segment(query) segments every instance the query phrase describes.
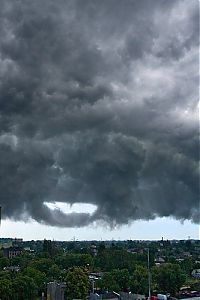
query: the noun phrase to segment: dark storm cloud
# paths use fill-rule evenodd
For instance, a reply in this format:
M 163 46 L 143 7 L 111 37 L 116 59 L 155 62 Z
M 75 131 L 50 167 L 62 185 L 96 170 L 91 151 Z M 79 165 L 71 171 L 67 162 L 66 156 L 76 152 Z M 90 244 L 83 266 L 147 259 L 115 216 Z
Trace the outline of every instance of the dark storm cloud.
M 164 1 L 160 0 L 138 1 L 131 0 L 121 1 L 37 1 L 29 2 L 0 0 L 0 191 L 0 200 L 5 217 L 27 220 L 31 217 L 39 222 L 56 226 L 84 226 L 97 221 L 112 224 L 125 224 L 138 219 L 153 219 L 159 216 L 170 216 L 181 220 L 188 219 L 199 223 L 199 167 L 198 81 L 198 31 L 199 13 L 197 0 L 185 1 Z M 58 209 L 51 209 L 46 205 L 55 201 L 67 203 L 89 203 L 97 206 L 95 213 L 78 213 L 66 214 Z

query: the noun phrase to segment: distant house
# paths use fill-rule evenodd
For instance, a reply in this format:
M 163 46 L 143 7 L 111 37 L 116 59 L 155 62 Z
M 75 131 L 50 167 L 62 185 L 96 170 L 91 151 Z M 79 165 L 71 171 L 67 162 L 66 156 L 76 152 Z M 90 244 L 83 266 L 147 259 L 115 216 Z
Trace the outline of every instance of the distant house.
M 18 247 L 10 247 L 3 249 L 3 253 L 5 257 L 9 258 L 13 258 L 22 254 L 23 250 L 22 248 Z
M 191 273 L 192 277 L 197 278 L 195 279 L 200 279 L 200 269 L 194 269 Z
M 137 254 L 138 253 L 137 249 L 128 249 L 127 252 L 133 254 Z
M 8 267 L 4 267 L 3 270 L 6 271 L 15 272 L 19 272 L 20 271 L 20 267 L 18 266 L 6 266 Z
M 184 258 L 177 258 L 176 260 L 177 262 L 181 262 L 184 261 Z
M 144 254 L 145 250 L 142 248 L 130 248 L 126 250 L 128 251 L 126 252 L 133 254 Z
M 183 256 L 186 257 L 192 257 L 191 253 L 189 251 L 185 251 L 184 253 L 183 251 Z
M 161 257 L 159 257 L 155 259 L 155 264 L 158 266 L 165 263 L 165 259 Z
M 35 253 L 35 250 L 33 250 L 29 247 L 25 247 L 23 248 L 25 252 L 27 252 L 31 254 L 32 252 L 32 254 Z

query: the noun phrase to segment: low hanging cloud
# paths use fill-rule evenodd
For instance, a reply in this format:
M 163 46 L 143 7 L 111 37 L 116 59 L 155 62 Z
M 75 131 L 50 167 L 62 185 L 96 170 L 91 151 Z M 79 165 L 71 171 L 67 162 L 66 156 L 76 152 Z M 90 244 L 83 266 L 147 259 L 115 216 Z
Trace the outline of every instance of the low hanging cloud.
M 81 227 L 95 222 L 106 223 L 112 226 L 129 223 L 139 219 L 149 220 L 158 217 L 168 216 L 181 220 L 189 219 L 198 224 L 200 218 L 199 205 L 199 135 L 198 100 L 199 4 L 197 0 L 176 0 L 172 1 L 152 0 L 101 1 L 95 0 L 54 1 L 50 0 L 28 2 L 24 1 L 0 0 L 1 9 L 0 14 L 0 203 L 3 209 L 3 216 L 16 220 L 33 218 L 38 222 L 55 226 L 72 227 Z M 64 213 L 59 208 L 51 209 L 45 204 L 55 202 L 72 203 L 89 203 L 97 207 L 94 213 Z

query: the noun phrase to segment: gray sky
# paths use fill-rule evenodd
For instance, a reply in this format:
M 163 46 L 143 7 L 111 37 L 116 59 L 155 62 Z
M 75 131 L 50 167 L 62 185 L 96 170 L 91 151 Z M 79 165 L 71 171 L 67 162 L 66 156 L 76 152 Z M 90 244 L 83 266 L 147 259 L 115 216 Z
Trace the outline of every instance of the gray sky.
M 176 0 L 172 1 L 156 0 L 111 0 L 35 1 L 30 2 L 24 1 L 0 0 L 1 9 L 0 14 L 0 202 L 3 208 L 3 217 L 17 221 L 34 220 L 39 223 L 57 227 L 70 228 L 115 228 L 121 225 L 131 225 L 133 221 L 146 221 L 161 218 L 168 220 L 188 221 L 197 224 L 200 218 L 199 201 L 199 117 L 198 113 L 199 49 L 199 0 Z M 79 205 L 79 210 L 66 211 L 54 202 Z M 84 204 L 93 205 L 94 210 L 84 211 Z M 29 232 L 34 229 L 34 225 L 29 224 Z

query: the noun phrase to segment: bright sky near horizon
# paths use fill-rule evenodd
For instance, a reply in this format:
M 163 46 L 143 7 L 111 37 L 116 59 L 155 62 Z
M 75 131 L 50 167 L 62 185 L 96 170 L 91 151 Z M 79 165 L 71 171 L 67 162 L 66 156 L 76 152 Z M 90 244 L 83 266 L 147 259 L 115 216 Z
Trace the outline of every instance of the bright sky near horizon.
M 1 237 L 22 238 L 25 240 L 30 240 L 34 239 L 37 240 L 47 238 L 45 239 L 58 240 L 70 240 L 74 239 L 81 240 L 109 240 L 113 239 L 118 240 L 125 240 L 129 239 L 136 240 L 159 240 L 163 237 L 165 239 L 188 239 L 189 237 L 192 239 L 200 239 L 199 226 L 191 223 L 190 221 L 186 221 L 182 224 L 178 221 L 167 218 L 159 218 L 152 221 L 136 221 L 130 226 L 125 225 L 119 228 L 113 230 L 103 227 L 97 227 L 91 226 L 80 228 L 58 228 L 42 225 L 34 221 L 28 223 L 20 222 L 16 222 L 8 220 L 3 220 L 1 227 Z

